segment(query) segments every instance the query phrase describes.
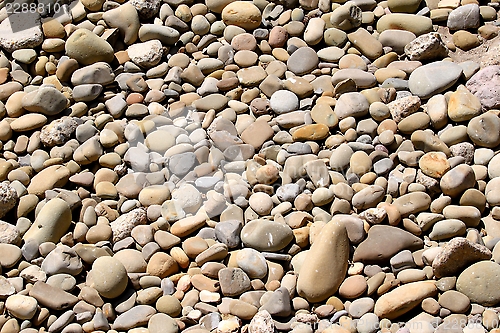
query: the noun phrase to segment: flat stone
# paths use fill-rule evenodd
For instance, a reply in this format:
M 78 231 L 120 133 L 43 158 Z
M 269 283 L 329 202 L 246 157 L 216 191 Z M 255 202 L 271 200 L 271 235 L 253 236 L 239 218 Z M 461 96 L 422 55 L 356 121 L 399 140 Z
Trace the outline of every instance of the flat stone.
M 0 24 L 0 46 L 8 52 L 11 53 L 20 49 L 33 49 L 43 43 L 43 34 L 40 21 L 40 15 L 38 12 L 28 11 L 20 12 L 10 13 L 8 19 L 4 19 Z
M 59 288 L 50 285 L 46 283 L 41 281 L 37 281 L 33 286 L 29 293 L 29 296 L 33 297 L 37 300 L 39 304 L 53 310 L 62 310 L 74 306 L 79 300 L 77 297 Z
M 297 75 L 302 75 L 307 74 L 317 67 L 319 60 L 318 56 L 315 50 L 309 47 L 302 47 L 297 50 L 288 58 L 287 63 L 288 70 L 292 72 Z
M 410 91 L 421 98 L 429 98 L 436 94 L 442 92 L 454 84 L 458 80 L 462 73 L 462 68 L 455 63 L 442 61 L 437 61 L 422 66 L 414 70 L 411 74 L 408 82 Z M 436 73 L 442 73 L 439 75 Z
M 359 244 L 354 253 L 353 261 L 361 261 L 365 263 L 378 263 L 388 261 L 393 256 L 399 252 L 406 249 L 413 251 L 422 248 L 423 244 L 421 239 L 406 231 L 395 227 L 384 225 L 375 225 L 370 228 L 368 232 L 368 238 Z
M 112 329 L 119 331 L 125 331 L 138 326 L 142 325 L 146 325 L 152 316 L 156 314 L 156 311 L 154 307 L 147 305 L 136 305 L 130 309 L 120 314 L 114 321 L 112 325 Z

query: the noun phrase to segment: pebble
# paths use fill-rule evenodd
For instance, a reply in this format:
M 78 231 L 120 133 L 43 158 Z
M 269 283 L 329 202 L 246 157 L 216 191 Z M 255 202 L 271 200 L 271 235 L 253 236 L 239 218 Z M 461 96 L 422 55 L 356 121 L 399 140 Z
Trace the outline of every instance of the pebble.
M 495 283 L 496 279 L 498 279 L 499 270 L 497 264 L 490 261 L 480 261 L 466 268 L 458 277 L 456 287 L 457 287 L 457 291 L 462 293 L 469 298 L 471 302 L 474 302 L 484 306 L 490 306 L 497 303 L 500 296 L 496 290 L 488 287 L 491 283 Z
M 339 288 L 347 270 L 347 260 L 333 260 L 333 258 L 347 258 L 348 254 L 348 243 L 347 230 L 343 224 L 331 222 L 325 225 L 322 230 L 322 237 L 316 240 L 304 259 L 304 262 L 299 273 L 299 277 L 297 281 L 297 293 L 311 302 L 319 302 L 333 295 Z M 324 276 L 329 276 L 325 280 Z M 324 264 L 329 262 L 329 265 Z
M 284 3 L 214 0 L 189 2 L 132 0 L 126 3 L 82 0 L 54 17 L 33 13 L 11 14 L 0 22 L 0 208 L 0 296 L 4 309 L 2 332 L 166 331 L 172 333 L 186 330 L 251 333 L 337 331 L 354 333 L 397 332 L 441 332 L 453 321 L 468 323 L 455 330 L 484 332 L 496 329 L 494 308 L 499 302 L 493 285 L 496 263 L 500 197 L 496 151 L 500 142 L 498 109 L 496 4 L 449 0 L 422 3 L 417 0 L 380 2 L 363 0 L 335 3 L 313 0 Z
M 110 257 L 99 257 L 93 262 L 91 273 L 92 273 L 93 287 L 98 291 L 101 296 L 108 298 L 116 298 L 124 292 L 128 283 L 127 271 L 121 262 L 114 258 Z
M 408 85 L 411 92 L 421 98 L 429 98 L 437 94 L 442 92 L 454 84 L 459 78 L 462 73 L 461 67 L 454 63 L 450 62 L 436 61 L 417 68 L 411 73 L 408 81 Z M 443 75 L 437 76 L 434 74 L 438 72 L 443 73 Z

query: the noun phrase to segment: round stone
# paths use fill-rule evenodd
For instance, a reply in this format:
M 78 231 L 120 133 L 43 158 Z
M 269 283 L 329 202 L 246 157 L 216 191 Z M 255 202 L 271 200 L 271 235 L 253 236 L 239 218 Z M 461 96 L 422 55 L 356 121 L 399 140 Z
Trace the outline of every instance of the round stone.
M 456 284 L 456 289 L 469 298 L 471 302 L 479 304 L 483 306 L 494 306 L 500 302 L 500 289 L 495 287 L 500 281 L 500 265 L 491 261 L 481 261 L 470 266 L 463 271 L 458 277 Z
M 297 50 L 288 58 L 287 63 L 288 70 L 292 72 L 297 75 L 304 75 L 309 73 L 316 68 L 319 62 L 318 56 L 315 50 L 309 47 L 302 47 Z
M 93 282 L 93 286 L 103 297 L 110 298 L 116 298 L 124 292 L 128 283 L 128 279 L 127 272 L 124 265 L 118 260 L 112 257 L 103 256 L 96 259 L 93 264 L 91 270 Z
M 270 106 L 273 111 L 277 114 L 284 114 L 293 111 L 297 110 L 299 107 L 299 100 L 297 96 L 293 92 L 286 90 L 278 90 L 272 94 L 270 101 Z

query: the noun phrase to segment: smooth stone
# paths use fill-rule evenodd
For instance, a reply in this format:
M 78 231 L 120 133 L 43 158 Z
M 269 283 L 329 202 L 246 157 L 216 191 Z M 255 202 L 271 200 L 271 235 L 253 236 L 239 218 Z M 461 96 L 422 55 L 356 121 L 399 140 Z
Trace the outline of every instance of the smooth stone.
M 67 106 L 68 101 L 66 97 L 60 92 L 56 89 L 51 87 L 40 87 L 39 89 L 31 92 L 25 95 L 22 99 L 22 107 L 28 111 L 41 113 L 48 116 L 52 116 L 57 114 L 64 110 Z
M 377 83 L 376 77 L 371 73 L 355 68 L 348 68 L 344 69 L 341 69 L 335 72 L 332 76 L 332 84 L 336 85 L 344 81 L 349 79 L 353 80 L 357 88 L 369 88 L 375 86 Z
M 471 3 L 469 4 L 465 4 L 453 10 L 449 13 L 447 22 L 447 26 L 450 30 L 475 29 L 479 27 L 481 23 L 480 7 L 476 4 Z
M 75 86 L 86 84 L 97 84 L 105 86 L 111 84 L 115 79 L 115 75 L 110 65 L 104 62 L 97 62 L 89 65 L 76 70 L 72 73 L 71 78 L 71 83 Z
M 138 31 L 138 35 L 139 39 L 143 42 L 156 39 L 161 41 L 164 45 L 173 45 L 178 41 L 180 34 L 178 31 L 170 27 L 153 24 L 142 24 Z
M 288 58 L 287 63 L 288 70 L 292 72 L 297 75 L 304 75 L 309 73 L 316 68 L 319 62 L 318 56 L 315 50 L 309 47 L 302 47 L 297 50 Z
M 242 229 L 240 238 L 245 245 L 246 246 L 253 248 L 259 251 L 267 251 L 272 252 L 281 250 L 290 243 L 293 237 L 292 230 L 287 225 L 267 220 L 259 219 L 248 222 Z M 262 235 L 268 235 L 265 237 Z
M 367 238 L 359 244 L 354 253 L 353 260 L 368 263 L 379 263 L 388 261 L 393 256 L 399 252 L 406 249 L 413 251 L 422 248 L 423 242 L 420 238 L 408 232 L 392 226 L 382 225 L 374 225 L 369 229 Z
M 130 45 L 136 41 L 138 37 L 138 32 L 141 26 L 138 13 L 136 8 L 130 3 L 126 3 L 115 8 L 105 11 L 102 18 L 106 23 L 110 27 L 118 29 L 123 40 L 126 45 Z
M 262 278 L 266 276 L 268 272 L 268 266 L 266 261 L 263 255 L 259 252 L 255 250 L 250 248 L 246 248 L 238 251 L 235 258 L 237 264 L 239 268 L 243 269 L 251 279 L 258 278 L 258 279 Z
M 112 257 L 99 257 L 93 263 L 91 272 L 93 284 L 92 287 L 96 289 L 102 297 L 111 298 L 116 298 L 124 292 L 128 283 L 128 279 L 127 272 L 124 265 L 118 260 Z
M 402 196 L 393 201 L 393 205 L 397 208 L 401 216 L 406 216 L 427 210 L 430 206 L 432 199 L 427 193 L 423 192 L 415 192 L 413 193 L 409 193 Z
M 271 95 L 270 102 L 270 106 L 273 111 L 279 115 L 287 113 L 293 111 L 298 110 L 299 106 L 299 100 L 296 94 L 290 91 L 286 90 L 278 90 Z
M 440 183 L 440 187 L 443 193 L 452 197 L 456 197 L 466 190 L 473 187 L 476 183 L 473 169 L 469 166 L 465 164 L 460 164 L 449 171 L 442 177 Z
M 462 293 L 454 290 L 449 290 L 440 295 L 438 302 L 442 307 L 446 308 L 454 313 L 465 313 L 470 307 L 470 301 L 468 297 Z
M 456 289 L 468 297 L 471 302 L 486 306 L 492 306 L 496 304 L 500 301 L 500 291 L 499 289 L 492 287 L 497 283 L 500 278 L 500 266 L 492 261 L 480 261 L 466 268 L 458 277 L 456 285 Z
M 5 302 L 5 307 L 9 312 L 11 314 L 15 317 L 22 320 L 28 320 L 33 318 L 38 307 L 38 303 L 36 299 L 30 296 L 20 295 L 13 295 L 9 296 Z
M 297 293 L 311 302 L 319 302 L 324 300 L 336 293 L 342 282 L 347 271 L 347 261 L 349 254 L 349 242 L 346 228 L 342 222 L 329 222 L 321 230 L 321 236 L 315 240 L 307 254 L 302 265 L 297 282 Z
M 166 314 L 161 313 L 157 313 L 149 318 L 147 325 L 148 332 L 153 333 L 175 333 L 179 330 L 177 322 L 170 316 Z
M 469 137 L 473 143 L 480 147 L 493 148 L 500 144 L 500 118 L 492 112 L 487 112 L 471 119 L 467 125 L 467 133 Z
M 54 198 L 46 203 L 39 212 L 33 224 L 23 237 L 24 240 L 35 239 L 40 244 L 44 242 L 52 242 L 57 243 L 64 234 L 66 233 L 70 226 L 72 218 L 70 207 L 66 201 L 58 198 Z
M 251 30 L 256 28 L 260 26 L 262 14 L 258 7 L 251 2 L 247 1 L 236 1 L 228 4 L 223 8 L 222 13 L 222 19 L 224 23 L 228 26 L 233 25 L 240 27 L 247 30 Z
M 33 286 L 29 292 L 29 296 L 33 297 L 37 300 L 39 304 L 50 309 L 57 310 L 61 310 L 66 309 L 75 305 L 79 301 L 78 297 L 75 296 L 57 287 L 54 287 L 42 281 L 37 281 Z
M 466 232 L 466 227 L 465 223 L 460 220 L 456 219 L 445 219 L 447 220 L 442 220 L 435 223 L 432 228 L 431 232 L 428 237 L 432 240 L 441 240 L 451 238 L 457 236 L 463 236 Z
M 432 22 L 430 18 L 422 16 L 407 14 L 398 13 L 394 13 L 390 15 L 385 15 L 380 18 L 377 23 L 376 27 L 378 32 L 381 33 L 386 30 L 393 29 L 403 30 L 412 32 L 417 36 L 427 33 L 432 32 Z
M 410 74 L 408 85 L 409 83 L 409 88 L 412 93 L 422 98 L 429 98 L 434 95 L 442 92 L 454 84 L 458 80 L 462 73 L 462 68 L 455 63 L 443 61 L 437 61 L 419 67 Z M 435 73 L 441 73 L 438 75 Z
M 24 132 L 34 130 L 40 128 L 46 124 L 48 120 L 46 116 L 36 113 L 26 114 L 16 119 L 10 123 L 10 130 L 17 132 Z
M 420 281 L 403 285 L 383 295 L 376 301 L 374 309 L 375 314 L 382 318 L 394 319 L 408 312 L 417 306 L 426 298 L 435 296 L 438 290 L 434 281 Z
M 379 36 L 379 41 L 385 46 L 391 47 L 394 52 L 401 54 L 405 52 L 405 46 L 416 38 L 415 34 L 409 31 L 392 29 L 382 31 Z
M 354 32 L 348 34 L 348 38 L 351 42 L 353 46 L 357 48 L 361 53 L 369 59 L 373 60 L 379 58 L 383 53 L 383 47 L 379 40 L 372 36 L 367 30 L 363 28 L 359 28 Z
M 118 316 L 116 318 L 111 326 L 113 330 L 120 331 L 126 331 L 137 326 L 146 325 L 149 321 L 152 316 L 156 314 L 156 311 L 154 307 L 147 305 L 137 305 L 122 313 Z
M 368 113 L 370 104 L 369 103 L 365 96 L 360 93 L 356 92 L 349 92 L 341 95 L 338 99 L 336 104 L 334 108 L 334 112 L 340 120 L 349 117 L 360 117 L 364 116 Z
M 437 178 L 441 178 L 445 173 L 449 171 L 451 167 L 445 154 L 441 152 L 430 152 L 425 154 L 420 158 L 419 163 L 420 168 L 424 174 L 430 177 Z
M 86 29 L 78 29 L 72 33 L 65 43 L 65 50 L 67 55 L 84 65 L 90 65 L 96 62 L 100 62 L 101 61 L 109 63 L 114 59 L 114 53 L 113 49 L 109 43 L 92 32 Z

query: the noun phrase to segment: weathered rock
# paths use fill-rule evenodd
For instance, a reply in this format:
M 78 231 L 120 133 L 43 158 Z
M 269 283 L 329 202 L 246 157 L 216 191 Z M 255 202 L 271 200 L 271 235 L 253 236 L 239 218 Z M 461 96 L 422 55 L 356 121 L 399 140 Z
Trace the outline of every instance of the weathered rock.
M 460 272 L 464 268 L 476 262 L 490 259 L 492 255 L 490 250 L 488 250 L 485 246 L 471 242 L 464 238 L 458 237 L 449 241 L 443 248 L 443 249 L 432 262 L 432 266 L 435 277 L 440 278 L 446 276 L 453 276 Z

